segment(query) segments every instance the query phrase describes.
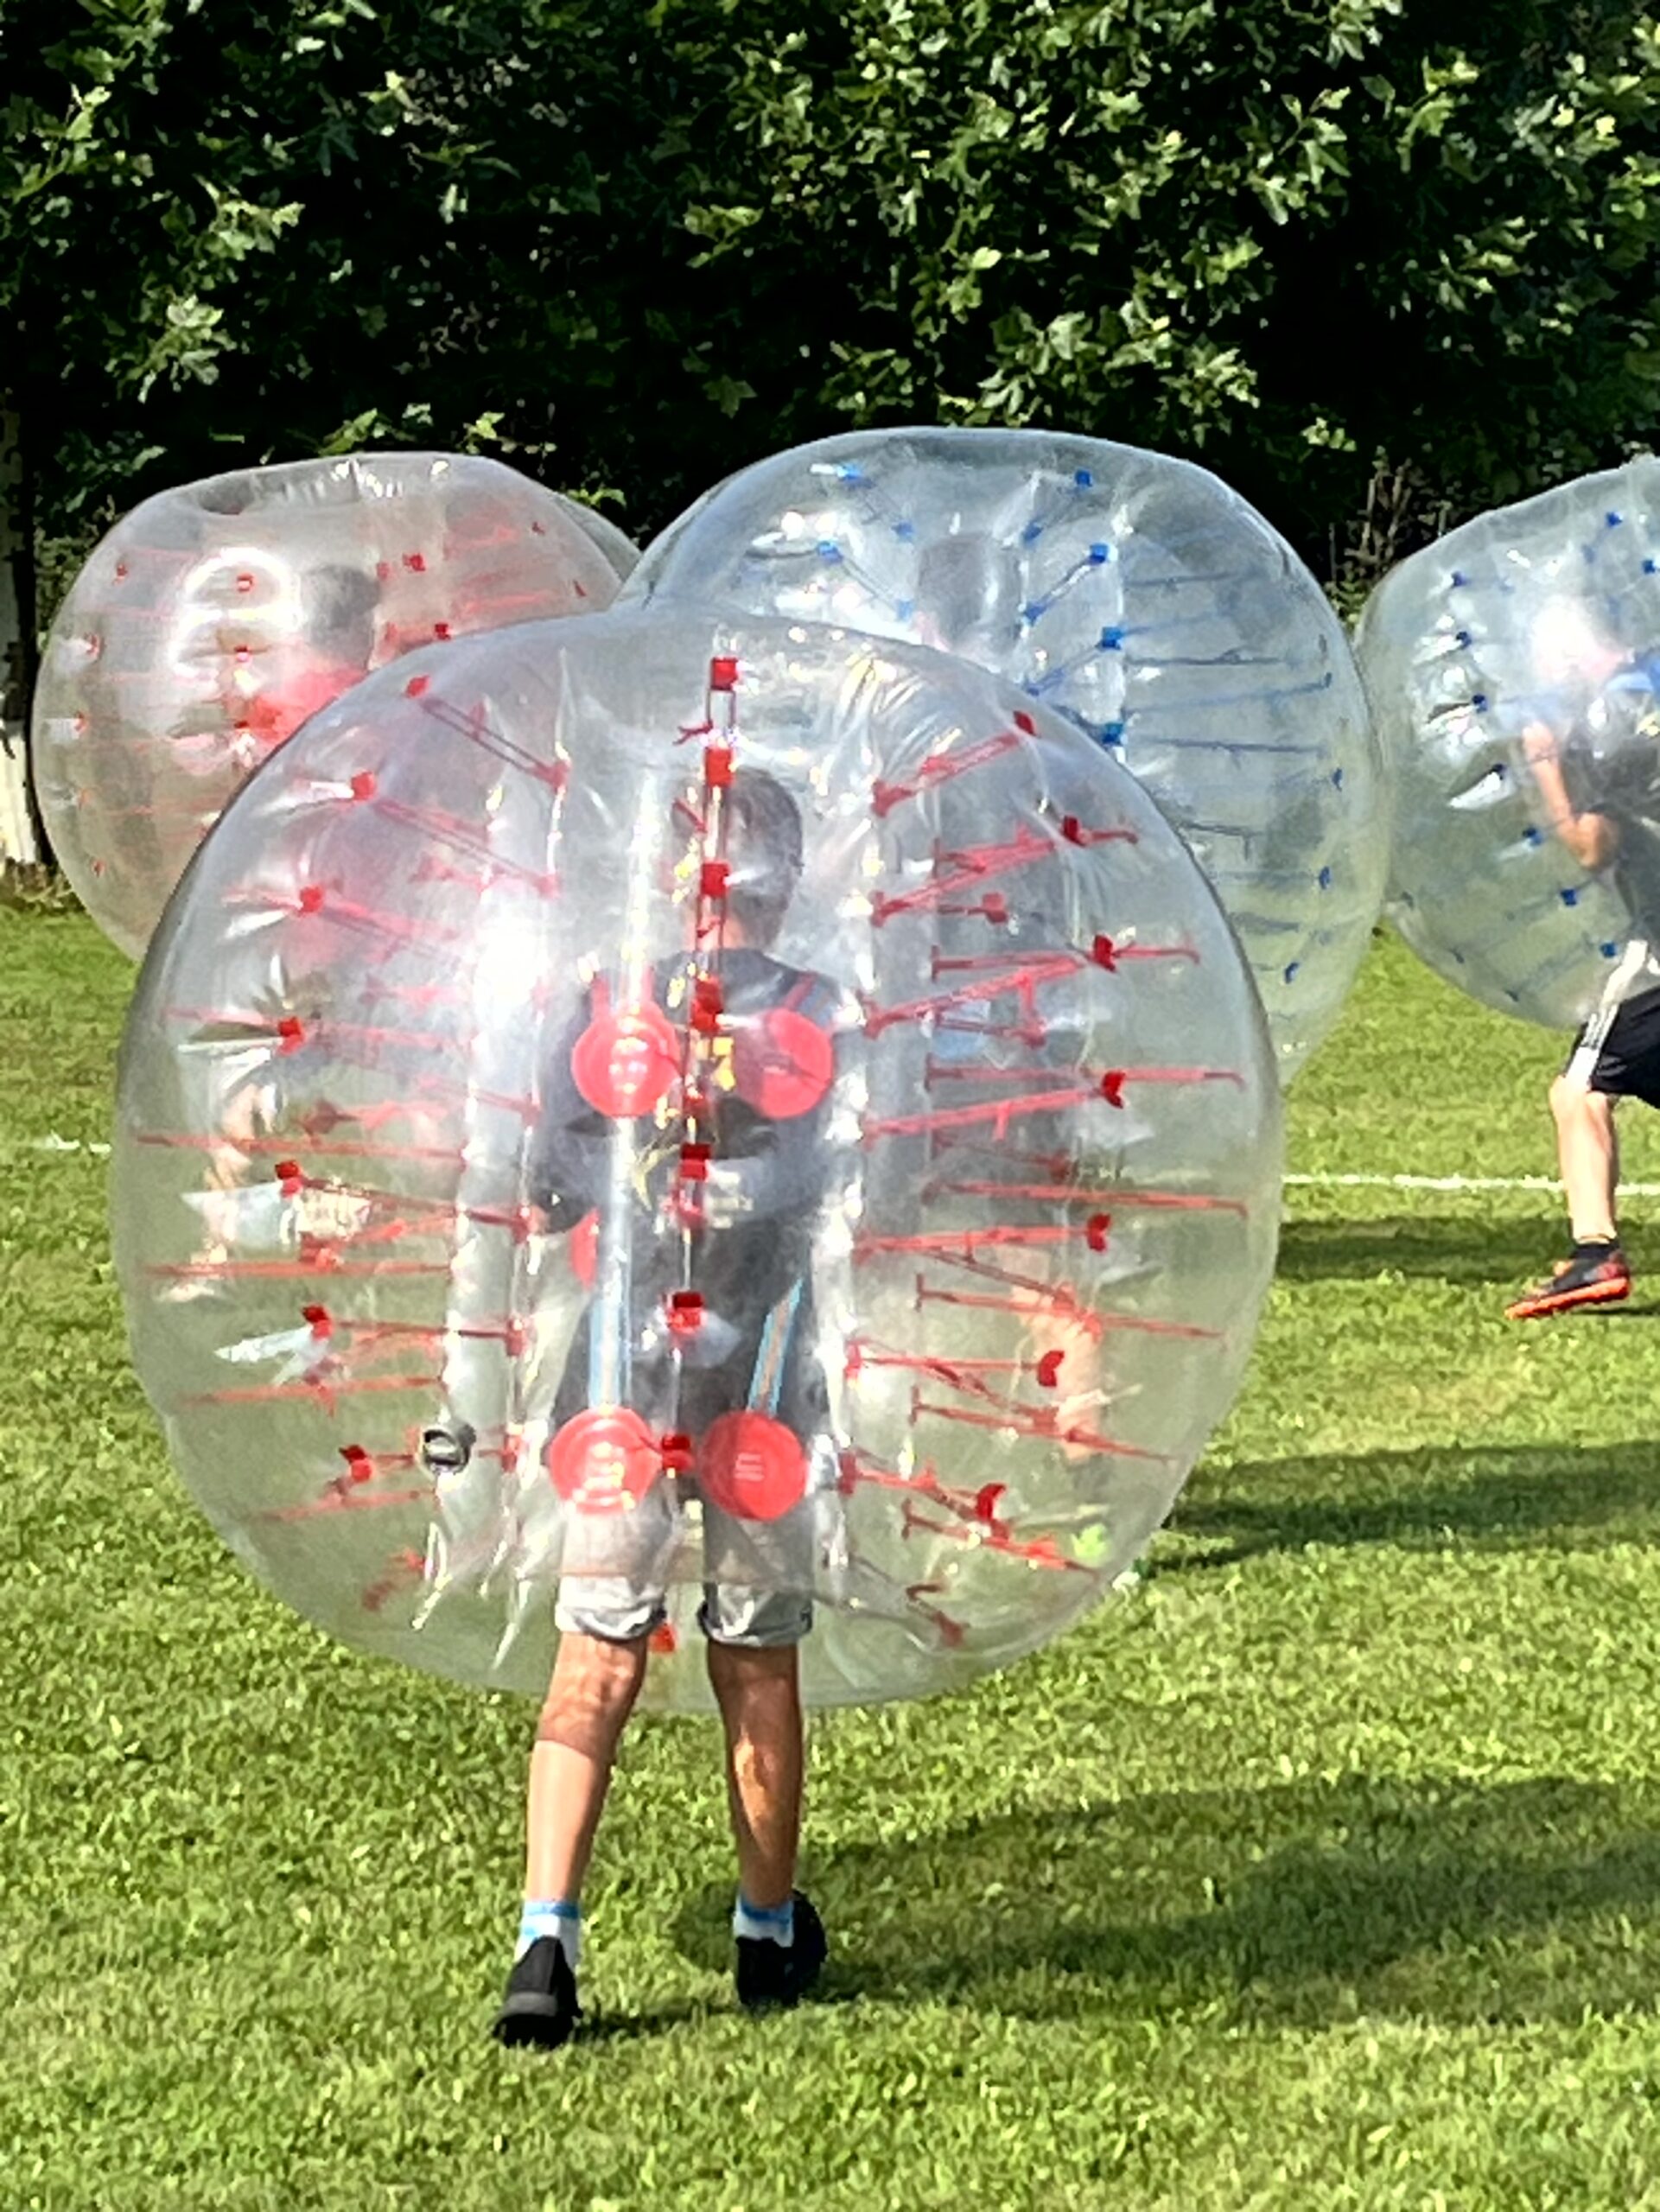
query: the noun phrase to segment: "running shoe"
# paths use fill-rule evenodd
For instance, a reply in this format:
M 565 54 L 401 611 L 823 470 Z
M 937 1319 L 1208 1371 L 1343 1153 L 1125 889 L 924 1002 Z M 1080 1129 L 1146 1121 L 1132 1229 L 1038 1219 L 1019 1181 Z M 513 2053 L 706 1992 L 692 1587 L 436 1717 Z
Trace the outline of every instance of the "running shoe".
M 803 1892 L 794 1892 L 793 1942 L 783 1946 L 767 1938 L 737 1938 L 735 1980 L 740 2004 L 751 2012 L 793 2006 L 817 1981 L 827 1956 L 827 1938 L 818 1913 Z
M 1549 1277 L 1530 1288 L 1506 1308 L 1506 1318 L 1515 1320 L 1539 1318 L 1578 1308 L 1607 1305 L 1625 1300 L 1631 1291 L 1631 1275 L 1627 1260 L 1618 1244 L 1580 1248 L 1569 1258 L 1557 1263 Z

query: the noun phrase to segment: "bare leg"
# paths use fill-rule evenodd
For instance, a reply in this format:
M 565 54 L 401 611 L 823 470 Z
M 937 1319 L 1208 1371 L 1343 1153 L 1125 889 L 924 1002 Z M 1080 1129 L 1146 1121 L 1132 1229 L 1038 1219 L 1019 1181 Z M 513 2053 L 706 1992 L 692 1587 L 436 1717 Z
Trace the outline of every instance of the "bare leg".
M 531 1758 L 527 1809 L 525 1897 L 533 1900 L 578 1900 L 607 1791 L 616 1747 L 639 1694 L 648 1656 L 646 1638 L 620 1643 L 569 1631 L 563 1635 Z
M 721 1710 L 726 1734 L 728 1797 L 742 1897 L 760 1910 L 778 1907 L 790 1900 L 794 1884 L 801 1819 L 805 1766 L 805 1741 L 796 1647 L 753 1649 L 710 1642 L 708 1649 L 708 1674 Z
M 1616 1238 L 1615 1203 L 1619 1176 L 1619 1158 L 1615 1118 L 1616 1099 L 1558 1076 L 1550 1087 L 1550 1102 L 1557 1132 L 1559 1164 L 1568 1202 L 1573 1234 L 1577 1241 Z

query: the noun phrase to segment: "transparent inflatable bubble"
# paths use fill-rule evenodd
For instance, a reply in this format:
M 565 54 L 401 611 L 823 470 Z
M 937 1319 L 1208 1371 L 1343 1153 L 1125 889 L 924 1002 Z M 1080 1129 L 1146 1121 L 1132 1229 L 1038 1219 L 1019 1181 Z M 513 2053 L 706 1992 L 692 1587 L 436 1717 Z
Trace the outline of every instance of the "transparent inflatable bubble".
M 1334 1024 L 1379 913 L 1388 851 L 1387 803 L 1361 689 L 1341 626 L 1313 578 L 1260 514 L 1203 468 L 1105 441 L 1024 431 L 908 429 L 851 434 L 781 454 L 739 474 L 705 496 L 649 549 L 625 597 L 734 606 L 759 614 L 823 620 L 947 650 L 994 671 L 1071 717 L 1143 784 L 1199 858 L 1240 937 L 1265 1007 L 1282 1078 L 1288 1078 Z
M 619 613 L 464 642 L 380 672 L 312 721 L 230 808 L 167 913 L 143 969 L 123 1052 L 115 1182 L 117 1250 L 137 1365 L 188 1489 L 239 1555 L 273 1590 L 342 1639 L 473 1683 L 539 1690 L 551 1659 L 556 1592 L 569 1621 L 653 1636 L 652 1694 L 665 1704 L 703 1702 L 698 1604 L 775 1633 L 814 1605 L 804 1679 L 817 1701 L 908 1697 L 958 1684 L 1051 1638 L 1110 1590 L 1154 1531 L 1238 1383 L 1273 1261 L 1278 1195 L 1279 1094 L 1260 1011 L 1229 928 L 1195 865 L 1140 787 L 1060 719 L 964 663 L 805 626 Z
M 1476 518 L 1402 563 L 1371 595 L 1356 642 L 1382 737 L 1396 766 L 1398 824 L 1388 912 L 1408 943 L 1440 975 L 1486 1005 L 1558 1029 L 1578 1026 L 1597 1009 L 1660 985 L 1660 463 L 1646 458 Z
M 49 836 L 75 890 L 105 935 L 137 957 L 193 852 L 243 780 L 308 717 L 372 671 L 420 645 L 525 620 L 596 611 L 609 606 L 636 556 L 621 532 L 588 509 L 490 460 L 400 452 L 289 464 L 228 474 L 159 494 L 131 511 L 99 544 L 73 585 L 47 644 L 33 717 L 34 770 Z

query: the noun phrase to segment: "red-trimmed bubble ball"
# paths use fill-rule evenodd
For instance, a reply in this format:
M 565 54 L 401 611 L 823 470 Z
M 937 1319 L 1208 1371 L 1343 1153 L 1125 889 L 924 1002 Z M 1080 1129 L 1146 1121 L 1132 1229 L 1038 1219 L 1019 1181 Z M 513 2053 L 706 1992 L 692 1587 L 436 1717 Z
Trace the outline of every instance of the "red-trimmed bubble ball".
M 694 1618 L 703 1596 L 768 1633 L 812 1609 L 804 1681 L 817 1702 L 899 1699 L 962 1684 L 1052 1638 L 1101 1600 L 1138 1558 L 1238 1386 L 1275 1249 L 1281 1109 L 1262 1017 L 1233 936 L 1195 863 L 1142 790 L 1063 718 L 964 662 L 802 625 L 617 613 L 467 641 L 380 671 L 313 720 L 233 802 L 169 912 L 144 966 L 124 1048 L 116 1165 L 117 1249 L 137 1362 L 188 1488 L 239 1554 L 271 1589 L 343 1640 L 476 1685 L 540 1688 L 560 1618 L 607 1633 L 653 1632 L 652 1694 L 689 1706 L 706 1697 Z
M 648 548 L 623 597 L 828 622 L 952 652 L 989 668 L 1074 721 L 1144 784 L 1199 859 L 1235 926 L 1261 995 L 1282 1078 L 1291 1077 L 1334 1025 L 1380 911 L 1390 838 L 1387 779 L 1344 628 L 1314 577 L 1262 515 L 1210 471 L 1164 454 L 1099 439 L 1040 431 L 900 429 L 845 433 L 761 460 L 711 490 Z
M 610 604 L 637 556 L 626 537 L 601 517 L 493 461 L 438 454 L 391 452 L 280 465 L 224 474 L 149 498 L 120 521 L 92 553 L 67 596 L 47 645 L 33 716 L 34 766 L 47 830 L 72 884 L 101 929 L 137 957 L 193 853 L 245 779 L 309 717 L 370 672 L 420 646 L 527 620 L 600 611 Z

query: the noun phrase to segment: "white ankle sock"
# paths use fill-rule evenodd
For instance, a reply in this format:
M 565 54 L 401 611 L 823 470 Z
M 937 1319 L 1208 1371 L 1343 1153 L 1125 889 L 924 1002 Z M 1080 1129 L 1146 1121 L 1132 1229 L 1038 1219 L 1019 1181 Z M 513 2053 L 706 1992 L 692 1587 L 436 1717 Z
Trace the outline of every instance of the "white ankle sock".
M 523 1906 L 515 1958 L 522 1957 L 533 1942 L 545 1936 L 557 1940 L 574 1973 L 581 1961 L 582 1916 L 579 1904 L 563 1899 L 548 1900 L 526 1900 Z
M 758 1908 L 749 1905 L 740 1891 L 735 1905 L 732 1924 L 734 1936 L 744 1940 L 770 1940 L 785 1948 L 792 1948 L 794 1935 L 794 1901 L 792 1897 L 779 1907 Z

